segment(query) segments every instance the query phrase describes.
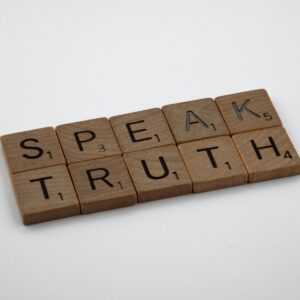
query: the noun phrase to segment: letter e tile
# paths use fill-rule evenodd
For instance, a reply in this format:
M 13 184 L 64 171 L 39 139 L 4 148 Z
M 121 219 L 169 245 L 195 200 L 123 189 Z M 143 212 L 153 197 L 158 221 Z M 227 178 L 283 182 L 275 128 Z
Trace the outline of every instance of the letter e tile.
M 166 120 L 162 111 L 156 107 L 152 109 L 112 117 L 110 120 L 114 131 L 123 153 L 125 153 L 168 145 L 175 144 L 175 142 Z

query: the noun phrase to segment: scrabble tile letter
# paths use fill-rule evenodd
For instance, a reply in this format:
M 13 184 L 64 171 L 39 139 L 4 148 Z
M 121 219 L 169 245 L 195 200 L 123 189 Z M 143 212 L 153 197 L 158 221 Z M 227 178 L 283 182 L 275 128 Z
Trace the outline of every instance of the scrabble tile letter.
M 232 141 L 230 137 L 223 136 L 225 137 L 220 137 L 187 143 L 178 146 L 193 182 L 193 192 L 201 192 L 228 187 L 244 184 L 246 184 L 248 177 L 247 172 Z
M 164 115 L 159 108 L 151 109 L 127 114 L 110 118 L 111 123 L 122 151 L 125 153 L 146 149 L 168 145 L 175 144 L 174 139 L 166 121 Z
M 171 145 L 171 146 L 160 147 L 126 154 L 124 157 L 138 194 L 138 202 L 144 202 L 154 200 L 190 193 L 192 192 L 192 187 L 191 180 L 176 146 Z
M 12 174 L 25 171 L 41 168 L 63 164 L 65 164 L 65 159 L 55 132 L 53 128 L 49 127 L 6 135 L 1 137 L 2 146 L 6 157 L 9 169 Z
M 280 119 L 266 91 L 262 89 L 260 90 L 256 90 L 240 93 L 218 97 L 216 98 L 216 102 L 227 125 L 231 134 L 235 134 L 248 131 L 267 128 L 281 125 Z
M 202 100 L 197 100 L 168 105 L 162 108 L 177 143 L 178 144 L 185 142 L 226 135 L 230 134 L 215 102 L 213 99 L 200 99 Z
M 69 167 L 81 206 L 81 213 L 89 213 L 128 206 L 136 204 L 137 198 L 135 190 L 124 162 L 121 156 L 116 156 L 114 157 L 110 157 L 84 162 L 73 164 Z
M 238 134 L 232 137 L 235 143 L 247 169 L 249 174 L 249 181 L 254 182 L 295 175 L 300 173 L 300 159 L 285 130 L 281 127 L 273 128 Z
M 22 216 L 24 224 L 32 224 L 75 215 L 80 213 L 79 205 L 75 191 L 67 169 L 65 166 L 53 166 L 55 167 L 50 167 L 21 173 L 13 175 L 12 178 L 16 194 L 20 212 Z
M 108 119 L 104 118 L 90 120 L 61 125 L 56 128 L 63 150 L 67 160 L 68 164 L 88 160 L 121 154 L 119 147 Z

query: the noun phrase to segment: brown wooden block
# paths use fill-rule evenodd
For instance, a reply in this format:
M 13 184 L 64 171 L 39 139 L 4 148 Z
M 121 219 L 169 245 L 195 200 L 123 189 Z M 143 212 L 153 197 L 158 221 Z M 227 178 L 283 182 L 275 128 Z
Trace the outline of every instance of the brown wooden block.
M 172 132 L 177 143 L 178 144 L 185 142 L 226 135 L 230 135 L 228 129 L 224 121 L 214 100 L 212 99 L 200 99 L 202 100 L 197 100 L 173 104 L 162 107 L 162 109 L 170 126 Z
M 1 140 L 4 152 L 11 174 L 41 168 L 63 164 L 65 164 L 64 156 L 54 129 L 51 126 L 46 128 L 43 128 L 6 135 L 1 137 Z
M 99 118 L 96 119 L 61 125 L 56 128 L 58 136 L 62 146 L 68 164 L 72 163 L 121 154 L 120 149 L 109 122 L 107 118 Z
M 128 168 L 138 194 L 138 202 L 143 202 L 190 193 L 192 192 L 192 183 L 178 150 L 176 146 L 168 146 L 150 149 L 129 153 L 124 155 L 124 159 Z
M 225 136 L 223 137 L 217 137 L 183 144 L 178 146 L 188 170 L 193 182 L 193 192 L 201 192 L 228 187 L 239 185 L 246 184 L 248 177 L 247 172 L 237 151 L 230 137 Z
M 162 111 L 156 107 L 152 109 L 112 117 L 110 120 L 114 131 L 123 153 L 133 152 L 134 151 L 175 144 L 175 142 L 166 120 Z
M 215 100 L 228 127 L 230 132 L 232 135 L 238 133 L 254 130 L 267 128 L 281 125 L 280 119 L 267 93 L 263 88 L 259 90 L 256 90 L 245 92 L 229 95 L 218 97 Z
M 12 179 L 20 212 L 22 216 L 24 224 L 28 225 L 45 221 L 76 215 L 80 213 L 80 208 L 74 188 L 66 166 L 56 166 L 29 171 L 13 175 Z
M 233 140 L 238 149 L 238 150 L 249 173 L 249 182 L 254 182 L 300 174 L 300 160 L 298 155 L 284 128 L 280 127 L 275 127 L 273 128 L 243 133 L 233 136 Z
M 137 200 L 137 196 L 133 184 L 123 160 L 121 156 L 116 156 L 90 161 L 73 164 L 69 167 L 78 196 L 81 207 L 81 213 L 89 213 L 128 206 L 136 204 Z

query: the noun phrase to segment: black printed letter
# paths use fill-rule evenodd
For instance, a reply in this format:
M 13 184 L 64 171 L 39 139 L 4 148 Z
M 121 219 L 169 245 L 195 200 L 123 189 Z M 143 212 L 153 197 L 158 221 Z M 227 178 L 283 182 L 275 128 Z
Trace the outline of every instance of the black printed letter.
M 188 131 L 190 130 L 190 126 L 191 124 L 195 124 L 199 123 L 206 128 L 210 127 L 197 115 L 197 114 L 192 111 L 187 111 L 186 114 L 186 123 L 185 130 Z M 191 121 L 191 117 L 192 115 L 195 120 L 193 121 Z
M 27 142 L 33 142 L 37 143 L 40 141 L 36 139 L 25 139 L 20 143 L 20 147 L 24 149 L 32 149 L 37 151 L 37 154 L 35 155 L 23 154 L 23 157 L 30 159 L 34 159 L 38 158 L 43 155 L 44 152 L 42 148 L 31 146 L 26 145 Z
M 273 149 L 276 156 L 280 156 L 280 153 L 277 147 L 276 146 L 274 141 L 272 137 L 268 137 L 269 141 L 270 141 L 270 145 L 261 147 L 257 147 L 257 146 L 254 140 L 251 140 L 251 143 L 256 154 L 259 160 L 263 159 L 262 158 L 262 154 L 261 156 L 260 150 L 264 149 L 271 148 Z
M 142 132 L 146 131 L 145 127 L 144 129 L 134 130 L 131 128 L 131 125 L 142 123 L 144 123 L 144 120 L 139 120 L 141 121 L 131 122 L 126 124 L 127 129 L 131 138 L 132 142 L 138 142 L 143 141 L 150 140 L 153 138 L 151 137 L 147 137 L 139 139 L 136 139 L 134 135 L 134 133 L 141 132 Z
M 161 156 L 160 155 L 159 160 L 162 166 L 163 170 L 163 174 L 160 176 L 154 176 L 150 173 L 149 169 L 145 160 L 142 160 L 141 162 L 145 172 L 148 178 L 153 179 L 161 179 L 167 177 L 169 174 L 169 170 L 163 157 Z
M 93 131 L 82 131 L 80 132 L 75 132 L 74 135 L 77 142 L 78 146 L 80 150 L 80 151 L 84 151 L 83 147 L 82 146 L 83 143 L 91 141 L 95 139 L 96 135 Z M 79 136 L 81 134 L 89 134 L 89 137 L 85 139 L 80 139 Z
M 257 117 L 261 117 L 261 116 L 248 108 L 247 106 L 250 101 L 250 99 L 246 99 L 243 103 L 241 107 L 242 108 L 238 108 L 237 104 L 236 102 L 232 102 L 232 105 L 237 116 L 240 121 L 242 121 L 244 120 L 242 114 L 243 112 L 247 111 L 253 115 Z
M 217 164 L 214 157 L 212 153 L 212 150 L 220 148 L 218 147 L 211 147 L 209 148 L 197 149 L 197 153 L 198 152 L 206 151 L 208 156 L 213 168 L 217 168 Z
M 42 189 L 43 195 L 46 200 L 49 199 L 49 195 L 46 185 L 45 181 L 50 179 L 54 179 L 53 178 L 52 176 L 48 176 L 50 177 L 46 177 L 30 180 L 30 182 L 35 182 L 39 181 Z
M 94 182 L 98 180 L 101 180 L 110 187 L 113 187 L 113 184 L 106 179 L 109 175 L 109 171 L 107 169 L 103 168 L 96 168 L 98 169 L 94 169 L 86 170 L 87 175 L 91 186 L 92 190 L 96 190 L 96 187 Z M 103 171 L 104 173 L 105 174 L 100 177 L 92 177 L 92 172 L 96 172 L 94 171 Z

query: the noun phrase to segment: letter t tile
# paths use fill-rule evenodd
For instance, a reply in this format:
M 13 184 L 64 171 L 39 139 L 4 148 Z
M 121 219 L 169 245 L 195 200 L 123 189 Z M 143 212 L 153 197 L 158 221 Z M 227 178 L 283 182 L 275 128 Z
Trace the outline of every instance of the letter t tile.
M 217 137 L 183 144 L 179 145 L 179 151 L 181 152 L 183 159 L 186 164 L 188 171 L 191 176 L 193 184 L 193 192 L 201 192 L 228 187 L 244 184 L 246 184 L 248 177 L 247 172 L 239 155 L 230 137 L 223 136 L 225 137 Z

